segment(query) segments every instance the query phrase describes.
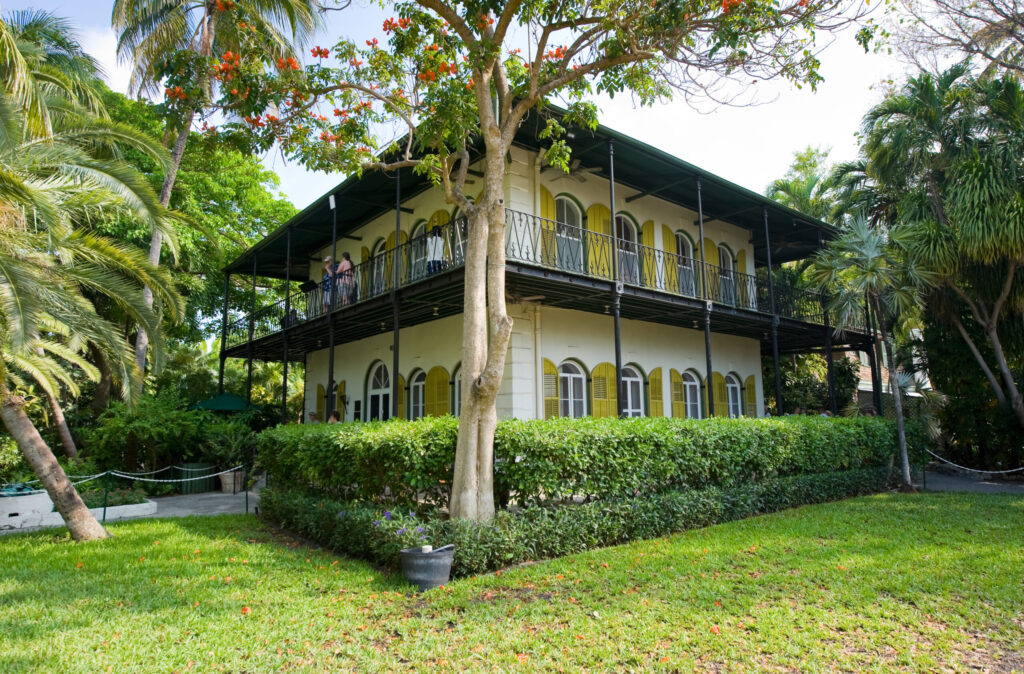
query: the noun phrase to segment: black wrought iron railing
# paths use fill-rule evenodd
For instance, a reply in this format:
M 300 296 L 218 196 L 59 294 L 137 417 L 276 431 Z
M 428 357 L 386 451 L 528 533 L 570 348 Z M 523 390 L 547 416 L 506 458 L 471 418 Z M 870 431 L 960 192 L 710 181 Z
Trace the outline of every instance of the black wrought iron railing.
M 713 302 L 738 309 L 768 314 L 771 304 L 767 279 L 632 242 L 620 240 L 602 233 L 513 210 L 506 210 L 506 260 L 606 281 L 620 280 L 626 285 Z M 287 311 L 285 301 L 258 310 L 253 317 L 241 317 L 229 323 L 226 344 L 230 348 L 321 316 L 385 295 L 395 289 L 413 285 L 445 270 L 460 267 L 465 263 L 466 220 L 462 217 L 440 228 L 439 236 L 420 236 L 379 254 L 304 293 L 292 294 Z M 821 294 L 793 288 L 784 283 L 775 282 L 775 304 L 779 316 L 810 323 L 826 324 L 825 303 Z

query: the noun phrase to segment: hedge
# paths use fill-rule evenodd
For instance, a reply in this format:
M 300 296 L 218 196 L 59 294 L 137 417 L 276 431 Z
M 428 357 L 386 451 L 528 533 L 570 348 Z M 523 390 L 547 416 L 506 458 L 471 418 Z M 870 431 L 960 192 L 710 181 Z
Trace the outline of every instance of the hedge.
M 514 511 L 501 510 L 487 523 L 445 519 L 438 511 L 423 513 L 342 501 L 280 485 L 262 490 L 260 508 L 264 516 L 282 527 L 335 550 L 391 568 L 397 568 L 400 549 L 426 544 L 437 546 L 454 543 L 455 551 L 452 576 L 462 577 L 523 562 L 561 556 L 633 540 L 659 537 L 686 530 L 792 507 L 876 492 L 886 487 L 895 472 L 884 466 L 824 473 L 773 477 L 757 483 L 735 485 L 727 488 L 712 487 L 553 507 L 537 505 Z
M 883 418 L 794 417 L 688 420 L 670 418 L 511 420 L 499 421 L 495 439 L 495 490 L 500 502 L 513 498 L 520 506 L 563 501 L 625 498 L 645 494 L 713 487 L 726 488 L 762 482 L 767 478 L 861 470 L 889 465 L 897 451 L 895 425 Z M 259 435 L 259 464 L 269 472 L 274 483 L 314 489 L 325 495 L 344 500 L 446 506 L 450 488 L 458 422 L 452 416 L 406 421 L 278 426 Z M 921 431 L 909 424 L 910 443 L 916 450 L 924 445 Z

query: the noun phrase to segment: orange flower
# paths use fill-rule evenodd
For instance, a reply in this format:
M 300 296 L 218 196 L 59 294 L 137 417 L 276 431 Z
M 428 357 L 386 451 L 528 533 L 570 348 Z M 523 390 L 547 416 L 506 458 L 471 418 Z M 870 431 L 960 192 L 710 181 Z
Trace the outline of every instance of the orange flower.
M 526 663 L 528 660 L 529 655 L 521 653 L 517 653 L 516 655 L 516 659 L 521 663 Z
M 712 625 L 710 629 L 711 633 L 716 635 L 720 633 L 720 627 L 716 625 Z
M 243 615 L 247 615 L 251 613 L 251 609 L 247 606 L 246 606 L 241 609 L 241 611 Z

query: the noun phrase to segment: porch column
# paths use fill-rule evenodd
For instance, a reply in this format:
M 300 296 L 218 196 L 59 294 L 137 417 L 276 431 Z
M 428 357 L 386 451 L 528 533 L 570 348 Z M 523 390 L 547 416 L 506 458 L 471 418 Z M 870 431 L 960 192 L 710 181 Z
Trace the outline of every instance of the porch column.
M 256 287 L 257 256 L 254 255 L 253 260 L 251 291 L 251 299 L 248 334 L 247 357 L 247 375 L 246 398 L 247 405 L 251 403 L 252 376 L 253 364 L 253 342 L 255 330 Z
M 228 325 L 228 314 L 231 272 L 225 272 L 224 298 L 222 316 L 222 324 L 219 365 L 218 386 L 218 394 L 224 394 L 224 382 L 226 355 L 225 356 Z
M 614 346 L 617 400 L 617 417 L 622 418 L 624 414 L 624 394 L 621 375 L 622 367 L 621 342 L 620 307 L 621 302 L 622 286 L 619 276 L 618 262 L 619 252 L 619 234 L 617 228 L 615 198 L 614 149 L 614 141 L 608 140 L 609 154 L 609 191 L 612 232 L 613 236 L 611 256 L 612 260 L 613 291 L 612 298 L 614 333 Z
M 827 381 L 829 404 L 829 410 L 834 417 L 838 414 L 833 355 L 833 335 L 826 293 L 823 288 L 820 294 L 820 301 L 823 314 L 823 321 L 825 329 L 825 339 L 826 377 Z M 818 240 L 819 250 L 823 245 L 823 239 L 819 229 L 818 236 Z
M 776 407 L 775 412 L 776 416 L 781 416 L 783 412 L 783 403 L 778 338 L 778 328 L 780 321 L 777 311 L 771 252 L 771 245 L 768 221 L 767 207 L 763 205 L 763 213 L 767 267 L 770 307 L 772 317 L 771 328 L 772 350 L 774 377 L 774 383 Z
M 325 395 L 325 418 L 319 421 L 326 422 L 330 417 L 331 413 L 335 411 L 335 394 L 334 389 L 335 385 L 334 366 L 335 353 L 334 352 L 335 338 L 334 319 L 333 314 L 337 292 L 337 288 L 333 274 L 329 280 L 329 302 L 327 310 L 327 318 L 329 334 L 328 355 L 328 377 Z M 331 264 L 336 266 L 337 246 L 337 215 L 335 195 L 331 194 L 329 198 L 329 205 L 332 215 L 332 243 Z
M 289 333 L 291 325 L 291 312 L 290 295 L 291 287 L 290 274 L 291 252 L 291 227 L 286 229 L 286 293 L 284 309 L 284 316 L 282 321 L 283 333 L 283 374 L 282 385 L 281 418 L 283 424 L 287 422 L 288 375 L 289 365 Z
M 705 301 L 704 306 L 704 330 L 705 338 L 706 370 L 705 385 L 708 409 L 706 411 L 706 416 L 711 417 L 715 415 L 713 390 L 712 385 L 712 374 L 713 370 L 711 346 L 711 320 L 712 300 L 708 297 L 709 281 L 707 267 L 705 260 L 705 252 L 702 201 L 702 184 L 699 176 L 696 176 L 696 183 L 698 214 L 699 246 L 701 269 L 701 280 L 702 290 L 701 294 Z
M 399 341 L 400 323 L 399 300 L 397 293 L 400 280 L 401 244 L 401 192 L 400 169 L 395 170 L 395 246 L 392 252 L 392 259 L 393 274 L 391 296 L 393 311 L 393 353 L 392 376 L 392 393 L 391 397 L 392 407 L 391 417 L 399 417 Z

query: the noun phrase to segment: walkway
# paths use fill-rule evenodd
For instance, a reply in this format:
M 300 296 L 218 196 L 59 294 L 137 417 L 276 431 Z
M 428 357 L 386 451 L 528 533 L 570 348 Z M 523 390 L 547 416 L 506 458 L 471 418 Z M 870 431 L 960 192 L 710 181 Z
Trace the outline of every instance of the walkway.
M 1004 493 L 1008 493 L 1024 495 L 1024 482 L 1009 482 L 989 480 L 974 479 L 960 475 L 951 475 L 927 470 L 923 487 L 925 491 L 948 492 Z

